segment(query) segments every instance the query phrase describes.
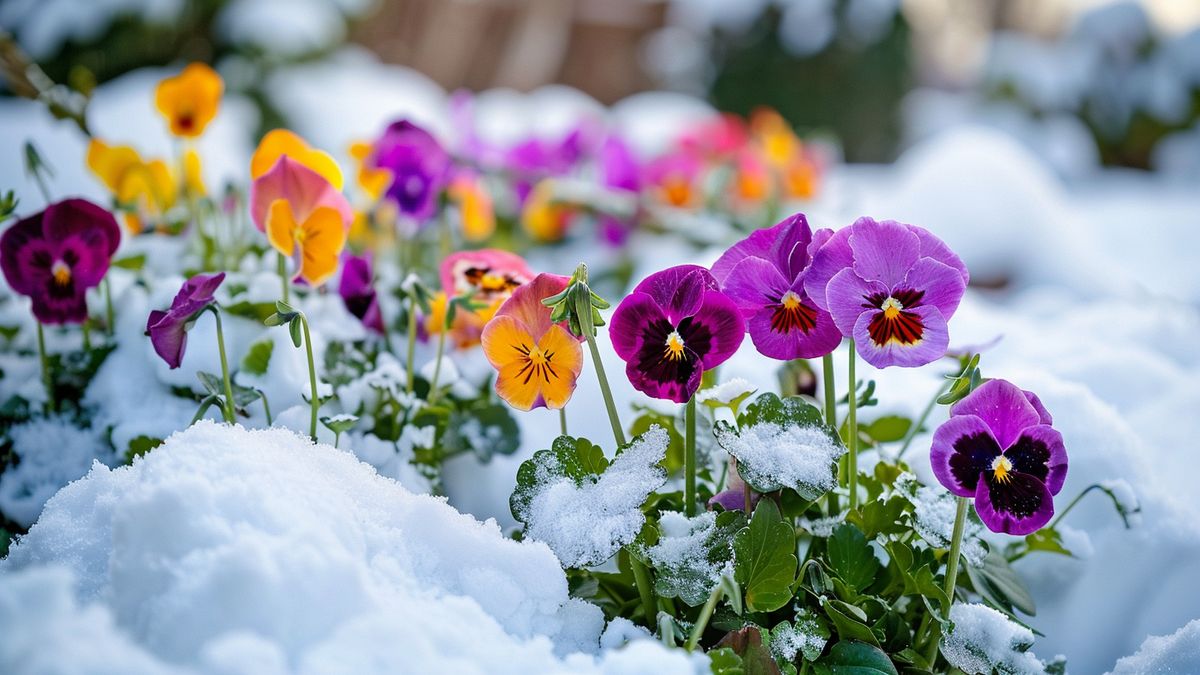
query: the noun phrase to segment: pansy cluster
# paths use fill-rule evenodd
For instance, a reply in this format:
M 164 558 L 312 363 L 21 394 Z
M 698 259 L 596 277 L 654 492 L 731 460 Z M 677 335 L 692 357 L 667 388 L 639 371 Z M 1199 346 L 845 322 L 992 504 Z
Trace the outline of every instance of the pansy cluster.
M 558 410 L 559 437 L 520 466 L 510 504 L 526 538 L 542 538 L 568 566 L 573 593 L 685 650 L 705 650 L 716 672 L 942 672 L 964 667 L 944 645 L 953 606 L 977 599 L 1022 622 L 1033 610 L 1009 563 L 1032 551 L 1066 552 L 1054 508 L 1067 476 L 1067 449 L 1039 396 L 1005 380 L 983 378 L 978 354 L 949 355 L 950 325 L 971 280 L 963 261 L 936 235 L 915 225 L 867 217 L 815 233 L 802 212 L 773 223 L 784 205 L 816 195 L 825 161 L 775 114 L 762 110 L 747 121 L 724 114 L 686 131 L 668 150 L 648 157 L 595 120 L 584 120 L 560 138 L 534 137 L 499 146 L 480 137 L 469 95 L 456 94 L 452 106 L 457 141 L 451 144 L 404 118 L 348 150 L 356 165 L 349 182 L 334 155 L 284 128 L 265 133 L 248 162 L 249 188 L 208 195 L 193 142 L 217 117 L 224 86 L 212 69 L 196 64 L 159 84 L 154 101 L 179 149 L 173 159 L 143 159 L 134 148 L 92 138 L 85 162 L 113 197 L 109 207 L 67 198 L 10 225 L 0 236 L 0 266 L 12 292 L 27 299 L 36 342 L 44 400 L 25 393 L 4 404 L 8 419 L 56 418 L 91 428 L 126 459 L 152 450 L 166 433 L 216 413 L 227 424 L 286 426 L 346 449 L 414 490 L 439 491 L 441 464 L 454 455 L 512 453 L 521 445 L 514 411 Z M 653 271 L 624 291 L 618 269 L 532 265 L 522 254 L 592 227 L 601 240 L 620 245 L 631 236 L 662 236 L 668 220 L 702 210 L 732 224 L 710 268 L 689 263 Z M 948 382 L 921 418 L 860 425 L 859 415 L 875 404 L 875 384 L 856 377 L 860 358 L 877 369 L 953 364 Z M 139 377 L 164 411 L 184 410 L 185 418 L 138 426 L 105 416 L 104 380 Z M 601 390 L 613 444 L 570 435 L 565 412 L 586 369 Z M 716 384 L 723 367 L 749 377 L 744 358 L 763 368 L 819 373 L 820 396 L 761 390 L 739 378 Z M 935 486 L 920 483 L 904 452 L 927 443 Z M 49 353 L 44 331 L 51 326 L 61 350 L 77 325 L 82 344 L 69 355 Z M 639 392 L 635 419 L 623 419 L 613 390 Z M 601 351 L 609 346 L 624 365 L 624 378 L 609 377 Z M 923 425 L 937 403 L 949 418 L 927 437 Z M 834 387 L 836 361 L 844 361 L 849 387 L 840 400 Z M 603 286 L 622 293 L 614 308 L 596 291 Z

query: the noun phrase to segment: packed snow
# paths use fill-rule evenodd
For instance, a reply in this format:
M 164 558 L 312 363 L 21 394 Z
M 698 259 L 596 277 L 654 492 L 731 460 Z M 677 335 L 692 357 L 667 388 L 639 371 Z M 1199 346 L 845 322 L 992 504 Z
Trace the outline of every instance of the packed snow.
M 659 464 L 664 458 L 670 439 L 665 429 L 653 426 L 629 444 L 598 477 L 587 477 L 580 483 L 563 474 L 555 458 L 547 453 L 544 462 L 538 465 L 535 484 L 527 488 L 528 510 L 525 516 L 527 538 L 547 544 L 566 568 L 596 565 L 609 559 L 622 547 L 634 541 L 646 521 L 641 506 L 650 493 L 665 484 L 666 474 Z
M 493 521 L 481 523 L 450 508 L 443 499 L 415 495 L 345 453 L 285 430 L 250 431 L 201 421 L 131 465 L 114 470 L 97 464 L 88 476 L 56 494 L 37 523 L 0 565 L 0 631 L 7 636 L 0 650 L 0 672 L 28 672 L 29 657 L 46 672 L 76 671 L 96 663 L 96 672 L 153 673 L 572 672 L 619 673 L 690 673 L 703 671 L 706 662 L 644 640 L 600 655 L 601 610 L 568 597 L 566 579 L 553 554 L 544 544 L 508 540 Z
M 760 422 L 737 430 L 730 428 L 717 428 L 717 439 L 721 446 L 738 460 L 739 472 L 753 486 L 763 491 L 771 491 L 787 485 L 809 499 L 814 499 L 836 486 L 836 471 L 831 468 L 846 449 L 832 438 L 825 429 L 815 426 L 785 425 L 774 422 Z
M 116 459 L 99 434 L 89 429 L 80 429 L 72 420 L 53 417 L 32 420 L 9 429 L 8 437 L 19 461 L 16 466 L 0 475 L 0 512 L 25 527 L 31 526 L 37 519 L 46 501 L 68 483 L 84 476 L 95 462 L 113 465 Z
M 1200 618 L 1190 622 L 1173 633 L 1165 636 L 1149 636 L 1135 654 L 1120 659 L 1109 675 L 1178 675 L 1200 672 Z

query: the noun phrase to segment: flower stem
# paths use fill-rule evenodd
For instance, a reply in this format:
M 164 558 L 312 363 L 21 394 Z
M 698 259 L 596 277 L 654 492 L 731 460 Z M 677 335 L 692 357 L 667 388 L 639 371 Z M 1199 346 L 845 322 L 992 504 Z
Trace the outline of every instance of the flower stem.
M 259 390 L 259 395 L 262 401 L 268 427 L 273 425 L 272 415 L 267 397 L 265 393 Z
M 406 356 L 407 383 L 406 387 L 407 393 L 412 394 L 414 390 L 415 380 L 414 382 L 415 372 L 414 364 L 415 358 L 415 350 L 417 330 L 417 300 L 415 290 L 409 290 L 409 297 Z
M 236 421 L 233 393 L 224 340 L 222 323 L 219 311 L 215 305 L 211 304 L 205 308 L 211 311 L 215 318 L 217 342 L 221 366 L 225 396 L 225 403 L 223 410 L 225 421 L 231 425 Z
M 563 436 L 567 436 L 568 434 L 567 420 L 565 410 L 565 405 L 559 409 L 560 433 Z
M 84 350 L 87 351 L 91 351 L 90 327 L 89 325 L 90 317 L 87 317 L 81 325 L 83 346 Z
M 439 391 L 438 387 L 444 351 L 445 337 L 448 330 L 444 328 L 439 334 L 437 343 L 435 365 L 430 386 L 430 390 L 428 400 L 428 404 L 433 404 L 439 397 Z M 565 416 L 563 419 L 564 434 L 565 436 Z
M 301 321 L 309 371 L 311 396 L 310 397 L 311 410 L 310 423 L 310 436 L 315 444 L 317 440 L 317 425 L 320 402 L 318 394 L 316 372 L 309 326 L 305 315 L 301 312 L 299 316 Z
M 836 413 L 836 397 L 834 377 L 834 370 L 832 353 L 822 356 L 824 406 L 826 422 L 830 427 L 836 430 L 837 426 Z
M 696 647 L 724 591 L 719 583 L 710 594 L 697 619 L 693 626 L 692 630 L 685 645 L 687 651 L 693 651 Z
M 287 270 L 286 258 L 282 252 L 279 251 L 277 261 L 277 271 L 281 280 L 282 290 L 282 299 L 284 303 L 288 303 L 290 298 L 290 281 Z
M 696 409 L 695 395 L 688 399 L 685 409 L 685 446 L 684 461 L 685 483 L 685 510 L 688 517 L 694 516 L 696 512 Z
M 115 328 L 114 323 L 114 311 L 112 299 L 111 284 L 108 276 L 106 275 L 103 280 L 105 301 L 106 323 L 106 334 L 111 337 L 114 333 Z
M 37 341 L 41 370 L 42 378 L 47 397 L 46 406 L 46 412 L 55 412 L 57 407 L 55 398 L 54 383 L 51 371 L 51 367 L 45 345 L 44 330 L 42 323 L 38 320 L 37 325 Z
M 1081 492 L 1061 511 L 1058 514 L 1048 527 L 1048 529 L 1055 529 L 1059 523 L 1082 499 L 1086 495 L 1090 492 L 1097 489 L 1102 489 L 1101 484 L 1092 484 Z
M 611 427 L 618 446 L 623 446 L 626 442 L 623 430 L 611 392 L 598 348 L 595 341 L 595 337 L 585 330 L 585 338 L 588 345 L 606 407 Z M 590 312 L 591 308 L 587 306 L 586 311 Z
M 957 507 L 945 580 L 944 589 L 948 599 L 947 605 L 942 608 L 942 620 L 948 620 L 955 593 L 961 547 L 969 502 L 966 497 L 957 497 Z M 936 629 L 928 652 L 927 659 L 932 667 L 938 653 L 939 640 Z
M 849 411 L 848 415 L 849 435 L 848 470 L 849 508 L 852 512 L 857 508 L 858 500 L 858 473 L 857 469 L 858 461 L 857 386 L 855 373 L 856 359 L 855 343 L 851 339 L 849 347 L 849 379 L 848 390 Z

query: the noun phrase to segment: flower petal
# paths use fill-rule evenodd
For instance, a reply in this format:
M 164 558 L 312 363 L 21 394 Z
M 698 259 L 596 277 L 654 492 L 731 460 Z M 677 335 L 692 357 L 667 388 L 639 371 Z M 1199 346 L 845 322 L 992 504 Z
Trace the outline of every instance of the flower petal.
M 930 258 L 921 258 L 912 267 L 903 283 L 903 287 L 924 292 L 919 304 L 936 306 L 944 318 L 952 317 L 957 309 L 965 291 L 965 285 L 958 271 L 947 265 Z
M 963 497 L 974 496 L 982 473 L 989 471 L 994 458 L 1001 454 L 1001 449 L 984 421 L 973 415 L 958 415 L 950 418 L 935 431 L 930 452 L 930 460 L 933 472 L 941 484 L 954 494 Z
M 539 342 L 538 347 L 547 360 L 548 377 L 544 377 L 540 388 L 541 394 L 547 408 L 559 409 L 565 406 L 574 392 L 577 380 L 582 370 L 583 357 L 581 345 L 567 330 L 558 325 L 551 325 Z
M 775 315 L 777 311 L 775 307 L 765 307 L 747 321 L 748 328 L 753 344 L 761 354 L 779 360 L 789 360 L 799 358 L 816 358 L 832 352 L 840 343 L 843 337 L 829 313 L 811 306 L 815 320 L 813 327 L 808 332 L 796 329 L 785 331 L 776 330 Z M 808 307 L 811 301 L 805 294 L 800 301 Z
M 1041 481 L 1027 474 L 1012 472 L 1007 475 L 1005 480 L 991 479 L 979 481 L 975 495 L 976 511 L 985 525 L 994 532 L 1020 536 L 1031 534 L 1049 522 L 1054 513 L 1053 497 Z
M 812 233 L 804 213 L 797 213 L 773 227 L 774 239 L 771 248 L 771 258 L 787 279 L 793 280 L 801 275 L 809 261 L 808 247 L 812 239 Z
M 848 242 L 851 228 L 845 228 L 836 232 L 826 229 L 820 230 L 815 234 L 810 249 L 812 261 L 804 275 L 805 291 L 817 306 L 833 313 L 827 301 L 827 287 L 836 275 L 853 264 L 853 252 Z M 843 334 L 849 334 L 849 329 L 844 329 Z
M 853 336 L 856 323 L 864 313 L 876 311 L 868 301 L 868 297 L 879 295 L 886 296 L 889 289 L 880 282 L 863 280 L 852 268 L 844 268 L 831 279 L 827 287 L 820 289 L 827 294 L 825 307 L 844 336 Z M 805 279 L 805 290 L 810 290 L 807 273 Z M 812 295 L 808 294 L 815 304 L 821 305 Z
M 295 248 L 294 233 L 297 228 L 297 224 L 288 201 L 284 199 L 277 199 L 271 202 L 265 225 L 265 230 L 270 244 L 278 251 L 285 256 L 293 255 Z
M 1030 403 L 1035 409 L 1038 412 L 1041 424 L 1049 425 L 1053 423 L 1053 418 L 1049 412 L 1042 403 L 1039 397 L 1034 393 L 1024 389 L 1023 392 Z
M 704 299 L 704 291 L 708 289 L 716 290 L 720 287 L 710 272 L 705 268 L 695 265 L 679 265 L 651 274 L 636 286 L 633 292 L 647 294 L 656 301 L 673 325 L 678 324 L 680 320 L 697 313 Z
M 550 308 L 542 304 L 542 300 L 555 295 L 565 290 L 571 278 L 560 275 L 543 273 L 515 289 L 510 297 L 504 301 L 497 312 L 497 316 L 511 316 L 518 320 L 533 337 L 538 340 L 549 331 L 553 325 L 550 320 Z
M 272 167 L 253 181 L 250 190 L 250 208 L 252 219 L 260 231 L 265 231 L 267 214 L 271 204 L 280 198 L 289 201 L 295 219 L 300 222 L 306 221 L 313 211 L 321 207 L 331 207 L 340 214 L 345 228 L 349 228 L 354 218 L 353 209 L 337 187 L 319 173 L 288 155 L 281 155 Z
M 711 267 L 711 273 L 723 287 L 735 267 L 744 260 L 751 257 L 767 260 L 771 258 L 771 252 L 780 228 L 788 221 L 772 227 L 757 230 L 725 251 Z
M 1010 382 L 999 378 L 985 382 L 951 408 L 951 415 L 976 415 L 985 421 L 1002 448 L 1007 448 L 1013 444 L 1024 429 L 1040 424 L 1040 418 L 1037 411 L 1025 396 L 1023 391 Z
M 300 246 L 301 252 L 301 264 L 297 276 L 315 287 L 321 285 L 336 272 L 340 254 L 346 242 L 346 231 L 339 213 L 334 208 L 322 207 L 315 210 L 302 226 L 303 240 Z
M 731 269 L 722 282 L 722 290 L 740 309 L 744 317 L 748 319 L 761 311 L 764 307 L 777 304 L 785 293 L 789 290 L 789 280 L 785 279 L 775 265 L 761 257 L 745 257 Z
M 1061 433 L 1044 423 L 1023 429 L 1015 443 L 1003 452 L 1013 464 L 1013 470 L 1025 474 L 1031 475 L 1045 483 L 1047 488 L 1053 496 L 1061 491 L 1067 473 L 1068 459 Z
M 905 225 L 892 220 L 878 221 L 865 217 L 851 225 L 848 243 L 853 251 L 854 261 L 853 268 L 859 276 L 866 280 L 882 282 L 891 289 L 903 282 L 908 272 L 919 259 L 920 251 L 920 239 Z
M 270 131 L 262 138 L 251 159 L 251 178 L 256 180 L 270 172 L 280 159 L 285 156 L 320 176 L 336 190 L 340 191 L 343 186 L 343 177 L 340 169 L 335 160 L 325 152 L 313 148 L 303 139 L 292 131 L 283 128 Z
M 737 351 L 745 337 L 746 327 L 740 311 L 733 301 L 720 292 L 714 291 L 706 291 L 700 309 L 690 318 L 693 331 L 702 325 L 711 335 L 710 348 L 701 356 L 703 370 L 709 370 L 715 368 L 724 362 Z M 682 321 L 679 325 L 681 335 L 686 333 Z
M 669 323 L 666 316 L 658 304 L 652 297 L 645 293 L 635 291 L 622 300 L 613 313 L 610 322 L 608 333 L 616 354 L 625 362 L 633 362 L 643 347 L 644 328 L 662 322 Z
M 944 356 L 949 343 L 948 326 L 935 306 L 919 306 L 904 311 L 916 317 L 920 324 L 919 337 L 915 342 L 907 343 L 896 341 L 889 341 L 882 345 L 876 343 L 869 329 L 874 316 L 881 312 L 869 311 L 859 316 L 854 328 L 853 337 L 859 353 L 865 361 L 878 368 L 893 366 L 908 367 L 916 367 L 936 361 Z
M 923 228 L 915 225 L 907 225 L 908 229 L 920 239 L 920 257 L 925 258 L 932 258 L 958 271 L 965 286 L 969 281 L 969 273 L 963 262 L 942 240 Z

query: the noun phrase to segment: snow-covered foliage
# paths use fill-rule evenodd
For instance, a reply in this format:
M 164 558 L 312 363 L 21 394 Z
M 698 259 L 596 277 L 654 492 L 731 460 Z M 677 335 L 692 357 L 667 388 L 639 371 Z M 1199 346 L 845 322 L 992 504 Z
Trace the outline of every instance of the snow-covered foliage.
M 942 653 L 951 664 L 969 675 L 988 675 L 996 671 L 1009 675 L 1040 675 L 1045 672 L 1045 667 L 1030 650 L 1034 642 L 1034 635 L 1030 630 L 1013 622 L 1001 613 L 985 605 L 957 603 L 951 608 L 950 617 L 953 626 L 942 639 Z
M 70 420 L 58 418 L 41 418 L 9 428 L 7 435 L 18 458 L 16 466 L 0 475 L 0 512 L 26 528 L 36 521 L 46 501 L 65 485 L 85 475 L 95 461 L 111 465 L 115 460 L 111 451 L 97 433 L 89 429 L 82 429 Z

